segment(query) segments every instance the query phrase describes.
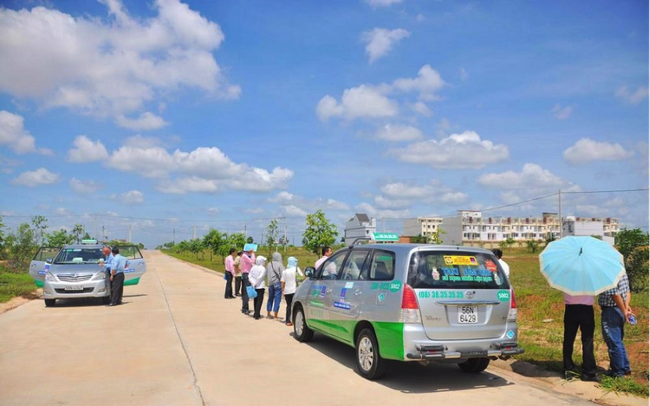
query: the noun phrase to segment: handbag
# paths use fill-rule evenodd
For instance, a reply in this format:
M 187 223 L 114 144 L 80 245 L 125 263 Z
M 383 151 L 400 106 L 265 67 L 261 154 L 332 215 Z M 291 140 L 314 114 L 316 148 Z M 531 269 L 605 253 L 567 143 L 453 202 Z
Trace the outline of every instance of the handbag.
M 253 286 L 247 286 L 246 289 L 249 299 L 254 299 L 257 297 L 257 293 Z

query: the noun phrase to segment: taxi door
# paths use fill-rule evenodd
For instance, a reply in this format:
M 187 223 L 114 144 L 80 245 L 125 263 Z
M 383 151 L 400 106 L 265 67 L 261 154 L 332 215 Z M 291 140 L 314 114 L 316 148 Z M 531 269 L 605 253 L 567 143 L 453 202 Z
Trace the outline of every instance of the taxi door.
M 118 246 L 120 253 L 123 256 L 127 259 L 127 264 L 124 271 L 124 286 L 131 286 L 139 284 L 140 278 L 146 271 L 146 263 L 138 247 L 134 245 L 130 245 L 128 246 Z
M 57 255 L 61 249 L 61 247 L 54 247 L 44 246 L 39 248 L 35 255 L 30 263 L 29 272 L 30 276 L 34 279 L 37 287 L 43 287 L 43 283 L 45 278 L 46 269 L 46 260 L 50 260 L 48 264 L 49 266 L 53 260 Z

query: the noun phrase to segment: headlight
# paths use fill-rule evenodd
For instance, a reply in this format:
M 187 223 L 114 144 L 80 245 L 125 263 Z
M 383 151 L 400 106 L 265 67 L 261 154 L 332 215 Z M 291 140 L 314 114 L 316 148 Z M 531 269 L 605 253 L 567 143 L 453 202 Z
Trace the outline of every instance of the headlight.
M 46 281 L 55 282 L 57 281 L 57 279 L 55 275 L 49 272 L 46 272 L 45 275 L 45 279 Z
M 101 280 L 106 278 L 106 272 L 104 271 L 99 271 L 93 276 L 92 280 Z

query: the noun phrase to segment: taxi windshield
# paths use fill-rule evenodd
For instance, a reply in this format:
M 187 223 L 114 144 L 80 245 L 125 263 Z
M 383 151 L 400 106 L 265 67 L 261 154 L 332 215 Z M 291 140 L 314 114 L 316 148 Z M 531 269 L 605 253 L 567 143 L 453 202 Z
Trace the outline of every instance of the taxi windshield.
M 104 257 L 100 248 L 66 248 L 61 250 L 55 259 L 53 264 L 81 264 L 98 263 L 100 259 Z
M 451 251 L 447 252 L 441 251 L 421 251 L 413 254 L 410 261 L 408 278 L 407 283 L 415 289 L 502 289 L 510 287 L 508 281 L 497 259 L 492 254 Z

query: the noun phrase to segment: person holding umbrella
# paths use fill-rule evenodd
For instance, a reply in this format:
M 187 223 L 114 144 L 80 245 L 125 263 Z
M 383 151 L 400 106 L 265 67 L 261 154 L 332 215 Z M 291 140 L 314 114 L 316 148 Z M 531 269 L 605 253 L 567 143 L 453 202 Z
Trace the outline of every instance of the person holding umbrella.
M 608 345 L 611 360 L 616 365 L 629 366 L 622 342 L 622 325 L 624 321 L 614 317 L 606 317 L 606 312 L 617 311 L 615 297 L 619 296 L 623 312 L 620 317 L 627 317 L 626 302 L 627 298 L 623 296 L 621 284 L 628 286 L 623 257 L 617 250 L 604 241 L 592 237 L 570 236 L 550 243 L 540 255 L 540 270 L 552 287 L 565 292 L 565 303 L 563 355 L 563 364 L 565 375 L 575 368 L 572 357 L 574 343 L 578 328 L 580 328 L 583 351 L 582 380 L 599 382 L 599 378 L 596 374 L 596 365 L 593 349 L 593 335 L 595 327 L 593 308 L 594 296 L 602 294 L 599 298 L 599 305 L 611 306 L 611 311 L 603 309 L 603 334 Z
M 601 318 L 602 334 L 608 348 L 608 352 L 610 360 L 610 368 L 606 375 L 616 378 L 631 374 L 631 369 L 625 346 L 623 342 L 624 336 L 624 327 L 626 322 L 633 314 L 629 305 L 631 296 L 627 274 L 623 274 L 615 288 L 605 291 L 598 296 L 598 302 L 601 307 L 602 313 Z

